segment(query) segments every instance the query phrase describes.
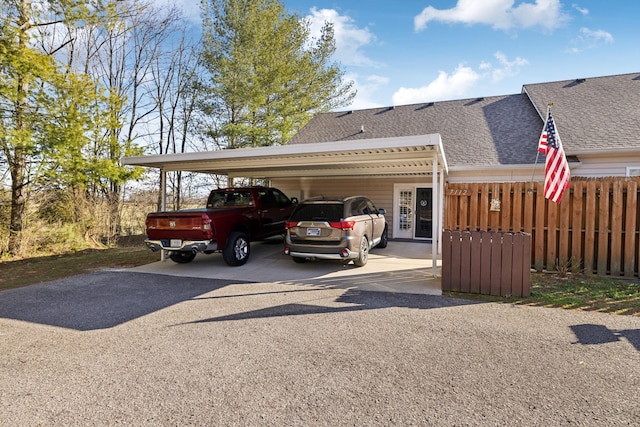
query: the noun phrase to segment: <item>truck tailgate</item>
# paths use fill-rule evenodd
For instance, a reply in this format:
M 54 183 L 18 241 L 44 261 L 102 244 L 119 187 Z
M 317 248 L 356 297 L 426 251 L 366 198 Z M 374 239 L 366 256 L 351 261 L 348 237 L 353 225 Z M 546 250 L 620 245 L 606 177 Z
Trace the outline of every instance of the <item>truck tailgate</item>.
M 186 239 L 196 239 L 211 238 L 213 234 L 212 225 L 207 215 L 203 212 L 195 212 L 168 212 L 152 213 L 147 216 L 146 223 L 147 234 L 150 239 L 169 239 L 173 238 Z

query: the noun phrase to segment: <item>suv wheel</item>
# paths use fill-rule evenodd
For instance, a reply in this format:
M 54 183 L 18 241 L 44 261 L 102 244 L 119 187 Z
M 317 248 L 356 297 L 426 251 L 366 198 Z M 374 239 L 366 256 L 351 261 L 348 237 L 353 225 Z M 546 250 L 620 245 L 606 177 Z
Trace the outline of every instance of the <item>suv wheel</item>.
M 360 243 L 358 259 L 357 257 L 354 261 L 354 265 L 361 267 L 367 264 L 368 259 L 369 245 L 368 240 L 366 236 L 363 236 Z
M 378 243 L 376 247 L 381 248 L 386 248 L 388 244 L 388 229 L 386 225 L 382 233 L 380 242 Z

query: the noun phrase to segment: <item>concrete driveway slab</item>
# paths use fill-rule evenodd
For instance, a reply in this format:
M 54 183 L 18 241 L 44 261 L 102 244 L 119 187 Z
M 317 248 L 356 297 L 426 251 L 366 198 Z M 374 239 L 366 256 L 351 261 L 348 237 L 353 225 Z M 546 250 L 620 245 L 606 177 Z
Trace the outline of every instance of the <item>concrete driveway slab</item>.
M 374 248 L 370 253 L 368 263 L 363 267 L 357 267 L 353 264 L 345 265 L 335 261 L 321 260 L 310 261 L 303 264 L 295 264 L 291 258 L 283 253 L 283 241 L 279 237 L 262 242 L 252 242 L 250 260 L 244 266 L 232 267 L 225 264 L 220 253 L 199 255 L 189 264 L 177 264 L 169 259 L 131 269 L 131 271 L 175 276 L 220 279 L 232 281 L 314 285 L 347 289 L 351 288 L 364 290 L 436 295 L 442 295 L 440 279 L 432 275 L 431 244 L 417 242 L 391 241 L 385 249 Z

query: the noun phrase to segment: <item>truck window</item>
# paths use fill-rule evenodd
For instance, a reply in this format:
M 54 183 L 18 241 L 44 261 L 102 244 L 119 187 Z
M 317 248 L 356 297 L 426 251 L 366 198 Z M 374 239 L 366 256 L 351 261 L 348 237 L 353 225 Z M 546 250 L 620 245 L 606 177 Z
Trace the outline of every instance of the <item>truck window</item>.
M 210 194 L 207 204 L 208 208 L 243 207 L 253 206 L 253 199 L 250 192 L 246 191 L 215 191 Z
M 291 202 L 289 198 L 280 191 L 275 189 L 271 189 L 272 196 L 276 203 L 278 207 L 285 207 L 291 205 Z

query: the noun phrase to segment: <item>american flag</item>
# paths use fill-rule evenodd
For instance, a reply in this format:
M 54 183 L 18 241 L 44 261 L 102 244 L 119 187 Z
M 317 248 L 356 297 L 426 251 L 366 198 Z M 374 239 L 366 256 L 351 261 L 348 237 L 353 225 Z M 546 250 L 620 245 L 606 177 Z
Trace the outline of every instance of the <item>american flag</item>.
M 546 153 L 547 149 L 547 137 L 546 124 L 543 128 L 542 134 L 541 134 L 538 147 L 538 151 L 544 153 Z
M 548 117 L 542 132 L 539 143 L 538 150 L 546 153 L 545 174 L 545 180 L 544 197 L 556 203 L 560 201 L 565 190 L 569 188 L 570 171 L 568 164 L 562 145 L 559 134 L 556 129 L 554 121 L 549 109 Z

